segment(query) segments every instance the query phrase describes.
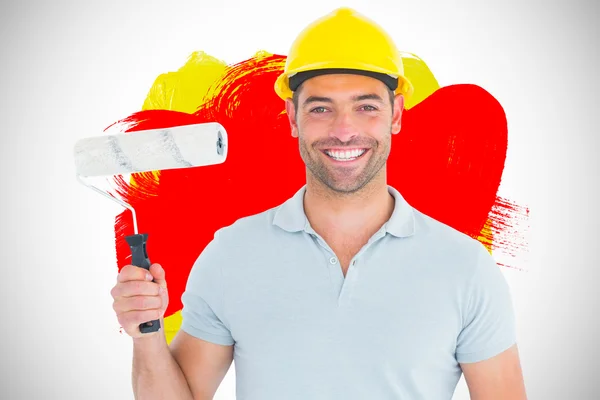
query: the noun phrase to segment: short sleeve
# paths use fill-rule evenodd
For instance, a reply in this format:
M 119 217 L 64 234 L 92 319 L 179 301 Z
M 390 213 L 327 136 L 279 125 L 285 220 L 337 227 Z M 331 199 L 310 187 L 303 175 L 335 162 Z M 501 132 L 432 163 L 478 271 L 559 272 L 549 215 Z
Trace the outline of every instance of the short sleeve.
M 181 329 L 192 336 L 214 343 L 224 345 L 233 345 L 234 341 L 230 331 L 224 322 L 223 299 L 223 285 L 221 269 L 222 257 L 219 257 L 219 241 L 217 232 L 211 242 L 207 245 L 194 264 L 190 272 L 186 286 L 181 298 L 183 304 Z
M 512 300 L 508 284 L 499 267 L 483 245 L 481 245 L 477 260 L 476 267 L 469 285 L 466 307 L 464 312 L 463 327 L 457 339 L 456 358 L 459 363 L 469 363 L 481 361 L 492 357 L 504 351 L 516 342 L 515 320 Z

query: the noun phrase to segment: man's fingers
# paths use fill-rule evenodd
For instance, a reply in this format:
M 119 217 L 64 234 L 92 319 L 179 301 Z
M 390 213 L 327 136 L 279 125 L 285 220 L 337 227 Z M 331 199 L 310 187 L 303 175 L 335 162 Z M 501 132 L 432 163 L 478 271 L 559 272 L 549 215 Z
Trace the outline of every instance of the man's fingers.
M 152 281 L 153 279 L 152 274 L 149 273 L 149 271 L 143 268 L 131 265 L 125 265 L 121 270 L 118 275 L 117 282 L 140 281 Z
M 119 315 L 118 319 L 120 324 L 128 331 L 135 330 L 140 324 L 145 323 L 150 321 L 159 320 L 162 316 L 162 310 L 150 310 L 138 311 L 140 310 L 130 311 L 126 312 Z
M 144 296 L 156 296 L 160 294 L 160 287 L 157 283 L 153 282 L 144 281 L 138 280 L 128 281 L 119 283 L 111 290 L 111 294 L 113 298 L 123 297 Z
M 163 298 L 160 296 L 137 296 L 133 297 L 124 297 L 116 299 L 113 304 L 113 308 L 117 315 L 134 311 L 153 310 L 160 311 L 163 307 Z

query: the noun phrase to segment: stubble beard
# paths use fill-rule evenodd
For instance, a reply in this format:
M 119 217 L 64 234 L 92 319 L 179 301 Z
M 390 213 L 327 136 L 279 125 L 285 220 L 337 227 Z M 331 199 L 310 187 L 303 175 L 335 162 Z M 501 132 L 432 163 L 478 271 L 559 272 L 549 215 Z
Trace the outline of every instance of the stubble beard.
M 353 194 L 362 190 L 378 175 L 385 166 L 390 153 L 391 143 L 391 127 L 385 141 L 378 142 L 373 139 L 366 139 L 344 143 L 331 138 L 315 142 L 311 145 L 305 142 L 301 133 L 299 135 L 299 146 L 301 156 L 308 170 L 316 179 L 321 184 L 330 191 L 338 195 L 346 195 Z M 354 170 L 348 169 L 348 176 L 340 176 L 340 171 L 333 172 L 330 167 L 319 157 L 328 157 L 317 149 L 325 146 L 354 147 L 368 147 L 370 153 L 368 162 L 356 176 Z

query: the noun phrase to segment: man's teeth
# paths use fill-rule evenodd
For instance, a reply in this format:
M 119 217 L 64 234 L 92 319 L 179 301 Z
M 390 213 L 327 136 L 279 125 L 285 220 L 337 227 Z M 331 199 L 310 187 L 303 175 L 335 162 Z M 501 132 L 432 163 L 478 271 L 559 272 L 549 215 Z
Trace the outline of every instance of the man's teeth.
M 338 151 L 326 151 L 326 154 L 335 159 L 344 161 L 351 160 L 355 159 L 361 156 L 367 150 L 363 149 L 354 149 L 356 150 Z

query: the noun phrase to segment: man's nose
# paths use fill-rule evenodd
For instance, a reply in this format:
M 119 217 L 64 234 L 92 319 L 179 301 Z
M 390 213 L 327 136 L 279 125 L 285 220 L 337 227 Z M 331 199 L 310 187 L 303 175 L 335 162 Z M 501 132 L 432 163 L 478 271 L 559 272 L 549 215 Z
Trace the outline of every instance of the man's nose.
M 352 118 L 351 113 L 347 112 L 338 112 L 333 122 L 330 132 L 329 136 L 334 137 L 343 142 L 347 142 L 351 140 L 358 135 L 358 131 L 353 122 Z

